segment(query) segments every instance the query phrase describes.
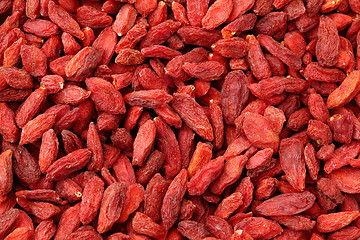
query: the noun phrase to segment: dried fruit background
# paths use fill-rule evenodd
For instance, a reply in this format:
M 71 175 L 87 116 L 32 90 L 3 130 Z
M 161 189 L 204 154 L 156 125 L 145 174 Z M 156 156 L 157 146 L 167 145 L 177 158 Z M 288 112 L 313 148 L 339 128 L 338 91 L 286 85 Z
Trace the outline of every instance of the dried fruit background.
M 360 240 L 360 0 L 83 0 L 1 0 L 0 5 L 0 125 L 1 144 L 0 165 L 0 240 L 150 240 L 249 240 L 253 239 L 300 240 Z

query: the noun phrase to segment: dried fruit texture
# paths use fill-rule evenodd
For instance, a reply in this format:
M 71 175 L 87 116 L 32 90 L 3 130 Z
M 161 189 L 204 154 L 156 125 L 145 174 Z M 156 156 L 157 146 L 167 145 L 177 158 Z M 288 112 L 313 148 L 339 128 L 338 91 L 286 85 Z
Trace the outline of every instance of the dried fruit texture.
M 163 90 L 138 90 L 140 91 L 136 91 L 126 94 L 124 97 L 125 102 L 132 106 L 135 106 L 149 108 L 155 108 L 162 107 L 166 104 L 170 102 L 173 98 L 172 96 Z
M 44 240 L 50 239 L 55 235 L 56 231 L 56 226 L 52 219 L 47 219 L 49 220 L 44 220 L 40 222 L 38 226 L 36 227 L 34 235 L 35 237 L 35 239 Z
M 318 62 L 312 62 L 307 65 L 304 71 L 304 77 L 309 81 L 313 80 L 311 81 L 331 82 L 340 82 L 344 80 L 346 76 L 343 72 L 337 68 L 333 67 L 325 67 L 321 66 Z
M 23 89 L 32 88 L 33 86 L 33 80 L 31 76 L 27 71 L 13 67 L 0 67 L 1 77 L 1 90 L 5 89 L 8 86 L 12 87 L 16 89 Z
M 293 216 L 282 216 L 272 217 L 272 218 L 282 225 L 287 227 L 292 230 L 297 231 L 307 230 L 311 230 L 315 227 L 316 223 L 316 222 L 308 218 L 301 215 L 295 215 Z
M 62 104 L 77 105 L 86 99 L 90 96 L 90 92 L 86 91 L 86 90 L 75 85 L 67 85 L 60 91 L 53 95 L 51 99 L 56 103 L 58 104 Z M 51 92 L 48 93 L 51 94 Z
M 13 181 L 12 162 L 12 154 L 13 154 L 12 150 L 9 149 L 0 154 L 0 162 L 1 168 L 0 173 L 0 177 L 2 184 L 0 188 L 0 195 L 5 196 L 3 195 L 7 195 L 11 190 L 13 185 Z
M 157 25 L 150 28 L 148 32 L 145 36 L 141 41 L 140 46 L 141 48 L 148 47 L 154 45 L 158 45 L 163 43 L 174 33 L 178 30 L 181 24 L 182 23 L 171 20 L 167 20 Z
M 93 7 L 84 5 L 78 8 L 77 9 L 76 15 L 76 19 L 80 26 L 83 27 L 98 28 L 103 28 L 111 25 L 112 21 L 111 17 L 105 13 L 100 11 Z
M 23 27 L 24 31 L 30 33 L 34 34 L 40 37 L 48 38 L 54 35 L 59 34 L 59 29 L 57 25 L 50 21 L 42 19 L 32 19 L 34 20 L 29 19 L 24 23 Z
M 268 78 L 272 75 L 271 74 L 270 66 L 263 53 L 259 44 L 254 35 L 247 35 L 246 40 L 249 44 L 249 50 L 246 59 L 253 74 L 255 78 L 259 80 L 263 79 Z
M 135 22 L 137 14 L 137 12 L 133 5 L 129 4 L 124 4 L 117 13 L 115 21 L 113 22 L 112 29 L 116 32 L 118 36 L 122 36 L 124 35 L 131 29 Z
M 55 115 L 53 114 L 40 114 L 35 118 L 27 123 L 23 128 L 21 133 L 19 145 L 24 145 L 30 143 L 32 143 L 41 138 L 45 132 L 49 130 L 55 123 Z
M 270 36 L 277 40 L 281 39 L 283 37 L 286 30 L 287 22 L 287 17 L 286 13 L 282 12 L 272 12 L 266 15 L 255 24 L 254 31 L 260 34 L 265 34 Z
M 202 168 L 191 178 L 187 185 L 187 189 L 189 194 L 192 195 L 202 195 L 208 187 L 213 181 L 219 177 L 224 167 L 224 159 L 223 157 L 219 157 L 209 162 Z
M 37 115 L 45 101 L 47 97 L 47 91 L 45 87 L 40 87 L 31 93 L 27 99 L 21 104 L 17 110 L 15 118 L 16 124 L 18 126 L 21 128 L 25 126 L 27 122 Z
M 175 93 L 172 101 L 172 105 L 174 109 L 180 116 L 184 122 L 200 136 L 205 139 L 211 141 L 213 140 L 213 130 L 211 125 L 208 119 L 200 105 L 196 102 L 194 98 L 193 98 L 187 94 L 183 93 Z
M 213 215 L 226 219 L 237 209 L 238 209 L 238 207 L 242 205 L 243 202 L 242 199 L 243 198 L 240 192 L 236 192 L 225 198 L 224 199 L 218 206 Z
M 121 154 L 117 159 L 117 160 L 113 165 L 113 169 L 115 177 L 119 182 L 121 181 L 125 182 L 128 187 L 136 182 L 134 170 L 132 166 L 130 161 L 125 155 Z
M 125 183 L 121 182 L 115 182 L 105 189 L 99 212 L 99 217 L 97 229 L 98 233 L 103 233 L 109 230 L 112 226 L 118 219 L 123 209 L 125 196 L 125 191 L 126 187 Z
M 98 132 L 93 122 L 91 122 L 88 129 L 87 136 L 87 147 L 92 153 L 91 159 L 88 163 L 87 168 L 91 171 L 100 171 L 104 164 L 104 161 L 103 150 Z
M 320 18 L 317 36 L 318 38 L 316 44 L 316 56 L 318 60 L 321 65 L 329 67 L 334 66 L 337 62 L 339 54 L 340 40 L 336 26 L 334 22 L 329 18 L 325 16 L 321 16 Z
M 67 77 L 71 77 L 70 79 L 73 81 L 77 81 L 77 82 L 86 80 L 85 79 L 85 78 L 90 77 L 92 73 L 97 66 L 102 60 L 103 50 L 101 49 L 96 49 L 93 47 L 88 47 L 81 49 L 77 54 L 72 57 L 65 67 L 65 73 Z
M 204 224 L 199 223 L 194 221 L 189 220 L 185 220 L 178 223 L 178 227 L 177 228 L 178 230 L 181 234 L 189 239 L 204 239 L 207 235 L 207 233 Z
M 80 204 L 79 215 L 80 220 L 84 225 L 88 224 L 94 219 L 97 214 L 100 207 L 101 201 L 103 199 L 104 191 L 104 183 L 99 177 L 95 176 L 89 180 L 86 184 L 83 191 L 82 195 L 82 199 Z M 102 225 L 99 226 L 102 227 Z
M 161 117 L 155 117 L 154 121 L 156 128 L 156 133 L 157 137 L 156 142 L 158 146 L 160 151 L 165 155 L 165 162 L 163 167 L 165 170 L 165 174 L 169 180 L 178 174 L 181 168 L 181 155 L 180 150 L 179 143 L 174 133 L 170 127 L 164 121 Z
M 283 229 L 281 227 L 277 222 L 261 217 L 249 217 L 244 219 L 235 225 L 234 228 L 235 231 L 242 230 L 246 232 L 252 237 L 255 239 L 259 238 L 260 239 L 270 239 L 282 233 Z
M 197 46 L 210 48 L 212 44 L 216 42 L 221 39 L 221 35 L 218 34 L 211 31 L 208 31 L 198 27 L 194 27 L 186 26 L 185 27 L 181 27 L 177 32 L 184 43 L 193 45 Z
M 45 173 L 47 169 L 57 158 L 58 153 L 59 145 L 58 139 L 53 129 L 49 129 L 49 130 L 45 132 L 42 136 L 42 140 L 40 148 L 39 157 L 39 162 L 40 172 Z
M 144 189 L 142 185 L 137 183 L 136 183 L 127 187 L 125 194 L 125 196 L 124 207 L 118 220 L 118 222 L 125 222 L 132 213 L 137 210 L 144 199 Z
M 144 213 L 156 222 L 159 222 L 161 218 L 161 210 L 163 199 L 167 191 L 168 185 L 167 181 L 158 173 L 156 173 L 150 180 L 147 185 L 146 188 L 144 196 Z
M 146 159 L 150 153 L 151 150 L 154 144 L 156 133 L 156 128 L 154 122 L 151 120 L 149 120 L 143 124 L 139 129 L 136 137 L 134 141 L 134 148 L 132 164 L 135 165 L 143 166 L 145 162 Z
M 180 212 L 181 202 L 186 192 L 187 188 L 187 179 L 188 177 L 187 170 L 183 169 L 177 175 L 172 181 L 169 186 L 165 194 L 161 208 L 161 212 L 162 226 L 167 230 L 171 228 L 176 221 L 179 213 Z
M 69 208 L 63 212 L 60 219 L 57 228 L 58 226 L 56 233 L 54 237 L 55 240 L 65 239 L 65 237 L 75 231 L 80 225 L 81 224 L 79 216 L 80 204 L 77 204 L 72 207 Z
M 197 63 L 190 63 L 188 62 L 183 64 L 183 70 L 190 76 L 194 78 L 198 78 L 207 81 L 219 80 L 223 76 L 226 71 L 225 67 L 220 63 L 216 61 L 205 61 L 207 62 Z
M 347 193 L 359 193 L 360 191 L 358 183 L 359 181 L 359 176 L 360 172 L 359 169 L 350 167 L 343 167 L 339 169 L 331 172 L 327 177 L 334 181 L 341 191 Z
M 230 239 L 232 234 L 233 234 L 233 229 L 229 223 L 228 223 L 223 219 L 219 217 L 212 215 L 206 219 L 205 226 L 206 228 L 211 234 L 212 235 L 218 239 Z
M 271 148 L 275 152 L 277 152 L 279 144 L 279 135 L 275 133 L 267 118 L 264 117 L 259 114 L 249 112 L 244 115 L 243 125 L 243 129 L 247 138 L 253 146 L 264 149 L 267 148 Z
M 197 145 L 189 164 L 188 169 L 188 173 L 190 178 L 194 176 L 198 170 L 199 170 L 211 160 L 212 156 L 212 147 L 208 144 L 200 142 Z
M 234 124 L 235 119 L 239 116 L 245 105 L 248 99 L 249 94 L 249 90 L 247 86 L 247 78 L 245 74 L 240 70 L 234 71 L 228 73 L 225 78 L 221 91 L 221 106 L 223 113 L 225 123 L 230 124 Z
M 333 91 L 329 96 L 326 103 L 327 108 L 330 109 L 342 106 L 348 103 L 356 96 L 360 89 L 360 84 L 358 83 L 359 75 L 360 73 L 356 70 L 355 70 L 348 75 L 340 85 L 340 86 Z
M 81 40 L 83 40 L 85 36 L 83 32 L 81 30 L 79 25 L 72 17 L 62 6 L 58 5 L 57 5 L 52 1 L 50 1 L 48 5 L 48 10 L 49 18 L 65 32 L 69 33 L 73 36 Z
M 25 70 L 35 77 L 43 76 L 46 74 L 47 66 L 47 60 L 46 56 L 41 49 L 40 49 L 33 45 L 29 46 L 30 45 L 25 45 L 21 47 L 21 49 L 20 53 L 23 65 Z
M 41 174 L 39 167 L 39 166 L 36 160 L 29 152 L 24 146 L 18 146 L 14 149 L 13 154 L 14 158 L 13 163 L 13 172 L 18 176 L 20 180 L 29 185 L 30 185 L 34 184 L 40 180 Z M 14 147 L 13 145 L 12 148 Z
M 91 92 L 90 98 L 92 99 L 95 104 L 96 110 L 103 111 L 110 114 L 124 114 L 126 110 L 125 109 L 125 104 L 123 99 L 121 93 L 116 90 L 112 84 L 100 78 L 88 78 L 85 82 L 88 90 Z
M 336 215 L 358 212 L 360 135 L 358 71 L 360 64 L 360 31 L 359 4 L 353 0 L 213 0 L 180 1 L 130 0 L 81 1 L 77 0 L 0 0 L 1 25 L 0 29 L 0 134 L 2 139 L 0 205 L 0 239 L 91 239 L 222 239 L 357 239 L 360 233 L 358 213 L 344 220 Z M 326 222 L 336 222 L 336 229 Z
M 134 217 L 132 221 L 132 226 L 134 230 L 135 231 L 140 234 L 142 234 L 155 238 L 163 237 L 165 235 L 165 231 L 164 227 L 154 222 L 151 218 L 144 214 L 140 212 L 137 212 Z
M 279 154 L 280 158 L 280 163 L 282 168 L 285 173 L 285 177 L 292 186 L 299 191 L 303 191 L 305 187 L 305 177 L 306 173 L 305 166 L 305 161 L 303 151 L 303 146 L 301 142 L 297 139 L 293 139 L 289 138 L 290 139 L 283 139 L 280 144 Z
M 260 34 L 257 37 L 257 39 L 262 47 L 263 47 L 273 55 L 279 59 L 290 68 L 294 70 L 300 70 L 301 66 L 301 60 L 297 55 L 287 48 L 283 46 L 279 43 L 275 41 L 272 37 L 266 35 Z
M 320 161 L 317 159 L 315 149 L 309 142 L 305 147 L 304 152 L 304 157 L 306 166 L 309 174 L 312 179 L 315 180 L 317 179 L 319 170 L 320 170 Z
M 316 197 L 311 192 L 305 191 L 301 193 L 287 193 L 278 195 L 265 201 L 257 206 L 255 210 L 259 213 L 266 216 L 275 216 L 292 215 L 300 213 L 305 211 L 312 207 L 315 201 Z
M 317 218 L 317 226 L 316 226 L 319 231 L 320 232 L 325 233 L 329 232 L 333 232 L 342 228 L 348 225 L 354 220 L 359 217 L 360 214 L 359 211 L 350 211 L 348 212 L 340 212 L 321 215 Z
M 226 188 L 227 187 L 234 183 L 239 179 L 247 159 L 245 156 L 237 156 L 227 160 L 225 163 L 223 171 L 219 177 L 211 184 L 209 189 L 215 194 L 222 194 L 222 193 Z
M 0 124 L 0 132 L 4 141 L 9 141 L 7 142 L 13 143 L 17 142 L 20 136 L 20 133 L 18 127 L 16 126 L 15 119 L 15 115 L 13 111 L 12 111 L 6 103 L 2 102 L 1 104 L 0 102 L 0 120 L 3 124 Z
M 65 179 L 66 177 L 72 173 L 81 169 L 88 163 L 91 157 L 91 151 L 87 149 L 79 149 L 59 159 L 54 162 L 47 168 L 46 173 L 46 179 L 56 181 Z
M 214 29 L 226 21 L 229 17 L 233 9 L 233 2 L 228 0 L 216 0 L 209 8 L 206 13 L 204 17 L 202 19 L 202 27 L 208 30 L 212 30 Z

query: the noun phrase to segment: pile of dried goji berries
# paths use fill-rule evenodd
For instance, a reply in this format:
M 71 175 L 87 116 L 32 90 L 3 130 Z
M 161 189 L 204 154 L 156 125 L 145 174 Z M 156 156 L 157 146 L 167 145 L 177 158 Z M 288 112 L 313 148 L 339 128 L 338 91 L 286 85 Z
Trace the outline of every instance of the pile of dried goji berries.
M 1 0 L 0 5 L 0 121 L 1 146 L 0 165 L 0 240 L 125 240 L 236 240 L 267 239 L 356 240 L 360 238 L 360 17 L 360 0 L 88 0 Z

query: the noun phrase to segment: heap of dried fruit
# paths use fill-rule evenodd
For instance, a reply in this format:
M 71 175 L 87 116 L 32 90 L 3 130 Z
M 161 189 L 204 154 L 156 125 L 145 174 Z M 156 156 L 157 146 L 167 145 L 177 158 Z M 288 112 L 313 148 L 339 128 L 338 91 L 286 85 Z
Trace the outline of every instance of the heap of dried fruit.
M 0 240 L 126 240 L 244 240 L 259 239 L 294 240 L 301 239 L 357 240 L 360 235 L 360 1 L 354 0 L 82 0 L 1 0 L 0 5 L 0 125 L 1 144 L 0 165 Z

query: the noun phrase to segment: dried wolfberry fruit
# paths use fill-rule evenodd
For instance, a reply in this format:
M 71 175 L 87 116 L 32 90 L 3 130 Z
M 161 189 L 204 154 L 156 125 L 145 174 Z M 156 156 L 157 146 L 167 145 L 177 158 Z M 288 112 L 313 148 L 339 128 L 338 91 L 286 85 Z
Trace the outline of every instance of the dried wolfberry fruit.
M 172 181 L 169 186 L 165 194 L 161 208 L 161 212 L 162 226 L 167 230 L 171 228 L 176 221 L 179 213 L 180 212 L 181 202 L 186 192 L 187 188 L 186 186 L 188 177 L 187 170 L 183 169 L 177 175 Z
M 84 188 L 80 205 L 79 214 L 80 220 L 84 225 L 88 224 L 94 219 L 97 214 L 100 207 L 101 201 L 103 197 L 104 191 L 104 183 L 99 177 L 95 176 L 94 176 L 87 182 Z
M 158 173 L 156 173 L 150 180 L 147 185 L 146 188 L 144 196 L 144 213 L 151 218 L 156 222 L 158 222 L 161 218 L 161 212 L 162 200 L 164 197 L 168 187 L 168 184 L 166 180 Z
M 221 35 L 218 34 L 210 31 L 205 30 L 199 27 L 198 27 L 184 26 L 186 27 L 181 27 L 177 32 L 185 44 L 189 44 L 197 46 L 210 48 L 212 44 L 216 42 L 221 39 Z
M 247 112 L 244 116 L 243 125 L 243 129 L 247 138 L 255 147 L 263 148 L 272 148 L 276 153 L 279 145 L 279 136 L 274 132 L 267 119 L 259 114 Z
M 140 212 L 137 212 L 134 217 L 132 221 L 133 230 L 139 233 L 152 237 L 157 238 L 161 237 L 165 235 L 165 231 L 164 227 L 156 223 L 149 217 L 147 215 Z
M 247 159 L 245 156 L 237 156 L 226 160 L 223 171 L 219 177 L 210 185 L 209 189 L 215 194 L 221 194 L 226 188 L 235 182 L 239 179 Z
M 229 124 L 233 124 L 235 120 L 240 114 L 244 107 L 248 99 L 249 94 L 249 90 L 246 83 L 247 79 L 246 75 L 240 70 L 234 71 L 228 73 L 225 78 L 221 91 L 221 108 L 223 112 L 225 123 Z
M 175 110 L 180 116 L 187 125 L 202 137 L 207 140 L 212 141 L 213 139 L 213 130 L 211 125 L 208 119 L 200 105 L 191 97 L 187 94 L 181 93 L 175 93 L 172 101 L 172 105 Z
M 27 122 L 31 120 L 34 116 L 36 116 L 46 99 L 47 95 L 47 91 L 45 87 L 41 87 L 32 92 L 32 93 L 22 104 L 17 110 L 15 118 L 16 123 L 20 128 L 24 127 Z
M 88 90 L 91 92 L 90 98 L 94 101 L 96 109 L 104 111 L 111 114 L 121 114 L 125 113 L 125 106 L 124 101 L 121 94 L 115 89 L 113 85 L 106 81 L 100 78 L 88 78 L 85 82 Z
M 243 201 L 242 200 L 243 198 L 240 192 L 235 192 L 229 196 L 223 199 L 223 200 L 218 206 L 214 213 L 214 215 L 222 218 L 227 219 L 238 207 L 242 205 Z
M 284 231 L 283 230 L 280 225 L 276 222 L 262 217 L 249 217 L 244 219 L 235 225 L 234 228 L 235 231 L 239 230 L 243 230 L 247 232 L 250 236 L 256 239 L 257 238 L 270 239 L 282 233 Z M 262 226 L 263 227 L 258 227 L 258 226 Z
M 32 19 L 34 20 L 28 19 L 23 25 L 23 30 L 26 32 L 34 34 L 40 37 L 48 38 L 54 35 L 59 34 L 59 29 L 57 25 L 50 21 L 37 18 L 39 19 Z
M 307 191 L 300 193 L 289 193 L 278 195 L 267 200 L 262 203 L 256 207 L 256 211 L 263 215 L 268 216 L 273 216 L 292 215 L 300 213 L 307 210 L 313 206 L 316 196 L 311 193 Z
M 207 236 L 207 232 L 204 224 L 189 220 L 186 220 L 179 222 L 177 228 L 181 235 L 186 237 L 191 240 L 196 239 L 203 239 Z
M 53 114 L 40 114 L 35 118 L 27 123 L 23 128 L 21 133 L 19 145 L 24 145 L 30 143 L 32 143 L 41 138 L 45 132 L 49 130 L 55 123 L 55 115 Z
M 191 159 L 187 170 L 190 178 L 194 176 L 196 173 L 198 171 L 211 160 L 212 154 L 212 147 L 208 144 L 200 142 L 199 142 L 196 147 Z
M 109 230 L 112 226 L 117 220 L 120 216 L 122 210 L 123 210 L 125 195 L 125 187 L 126 189 L 125 183 L 121 182 L 117 182 L 112 184 L 105 189 L 99 212 L 99 217 L 97 229 L 98 233 L 103 233 Z
M 187 185 L 187 189 L 189 194 L 192 195 L 202 195 L 208 187 L 213 181 L 219 177 L 224 167 L 224 157 L 221 156 L 209 162 L 203 167 L 198 171 L 196 173 L 190 180 Z
M 351 211 L 347 212 L 341 212 L 326 214 L 320 215 L 317 219 L 317 228 L 321 233 L 333 232 L 342 228 L 348 225 L 360 215 L 359 211 Z
M 142 40 L 140 44 L 141 49 L 142 48 L 147 47 L 154 45 L 158 45 L 163 43 L 174 33 L 178 30 L 181 24 L 182 23 L 171 20 L 167 20 L 157 25 L 150 28 L 148 32 Z
M 0 154 L 0 162 L 1 168 L 0 173 L 0 177 L 2 184 L 0 188 L 0 195 L 3 195 L 1 196 L 8 194 L 11 190 L 13 185 L 13 181 L 12 162 L 12 154 L 13 154 L 12 150 L 9 149 Z
M 286 30 L 287 22 L 287 14 L 284 12 L 271 12 L 263 17 L 262 19 L 258 20 L 256 24 L 255 23 L 254 31 L 259 34 L 264 34 L 272 37 L 277 40 L 281 39 L 284 35 Z
M 233 7 L 233 2 L 228 0 L 216 0 L 209 8 L 206 13 L 204 17 L 202 19 L 202 27 L 208 30 L 212 30 L 214 29 L 223 23 L 229 18 L 231 13 L 232 13 Z
M 119 218 L 117 222 L 124 222 L 129 218 L 130 214 L 137 210 L 144 199 L 144 189 L 142 185 L 138 183 L 136 183 L 127 187 L 125 194 L 125 199 L 123 209 Z
M 77 204 L 65 210 L 62 214 L 60 218 L 59 222 L 57 226 L 57 230 L 55 235 L 54 238 L 56 240 L 64 239 L 65 237 L 75 231 L 80 225 L 81 224 L 79 216 L 80 204 Z
M 14 173 L 18 176 L 20 180 L 29 185 L 30 185 L 34 184 L 40 180 L 41 174 L 39 167 L 39 166 L 36 160 L 29 152 L 24 146 L 17 146 L 13 152 L 14 159 L 13 162 L 13 169 Z
M 255 25 L 257 18 L 257 16 L 253 13 L 247 13 L 249 14 L 245 14 L 241 15 L 227 25 L 223 28 L 222 28 L 221 32 L 224 39 L 230 38 L 238 32 L 239 33 L 244 31 L 253 29 Z M 255 3 L 258 2 L 257 0 Z
M 0 132 L 2 136 L 4 141 L 7 141 L 13 143 L 17 142 L 20 136 L 20 133 L 15 120 L 16 119 L 15 114 L 4 101 L 0 104 L 0 120 L 2 124 L 0 124 Z
M 66 178 L 71 173 L 83 168 L 88 162 L 91 158 L 91 154 L 90 150 L 86 149 L 79 149 L 57 160 L 48 167 L 46 171 L 46 178 L 50 180 L 62 180 Z
M 49 18 L 64 31 L 67 32 L 81 40 L 85 39 L 84 38 L 84 34 L 81 30 L 79 25 L 64 8 L 59 5 L 56 5 L 53 1 L 49 1 L 48 8 L 48 10 Z
M 273 216 L 272 218 L 282 225 L 287 227 L 292 230 L 296 231 L 307 230 L 311 230 L 315 227 L 316 223 L 316 222 L 308 218 L 301 215 L 296 215 L 292 216 Z
M 306 173 L 305 166 L 305 162 L 303 152 L 303 146 L 299 140 L 289 138 L 281 140 L 279 153 L 281 166 L 285 173 L 286 178 L 293 187 L 299 191 L 303 191 L 305 187 L 305 177 Z
M 77 7 L 76 15 L 76 19 L 80 26 L 84 27 L 86 26 L 92 28 L 103 28 L 108 26 L 112 24 L 113 19 L 108 15 L 104 12 L 102 12 L 90 6 L 89 6 L 84 5 L 78 8 Z
M 261 45 L 273 55 L 278 58 L 285 64 L 291 68 L 291 69 L 298 70 L 301 68 L 301 60 L 297 55 L 287 48 L 283 46 L 279 43 L 275 41 L 272 37 L 266 35 L 260 34 L 257 37 L 257 39 Z
M 8 85 L 16 89 L 23 89 L 32 88 L 33 86 L 33 80 L 31 76 L 27 71 L 13 67 L 0 67 L 1 77 L 1 90 L 5 89 Z
M 343 167 L 339 169 L 334 171 L 327 175 L 328 179 L 329 178 L 336 183 L 336 184 L 342 192 L 349 193 L 357 193 L 360 191 L 357 184 L 358 182 L 358 176 L 360 172 L 357 168 L 347 167 Z
M 53 220 L 52 219 L 48 219 L 40 222 L 38 226 L 36 227 L 34 235 L 35 237 L 35 239 L 46 240 L 46 239 L 50 239 L 55 235 L 57 228 L 56 230 L 56 226 Z
M 217 238 L 222 239 L 230 239 L 232 234 L 233 234 L 233 229 L 229 223 L 227 223 L 227 221 L 217 216 L 213 215 L 211 215 L 206 219 L 205 226 L 206 228 L 211 234 Z
M 317 37 L 318 37 L 316 44 L 316 56 L 320 64 L 328 67 L 333 66 L 336 64 L 339 53 L 340 40 L 336 26 L 334 22 L 329 18 L 323 15 L 320 19 Z

